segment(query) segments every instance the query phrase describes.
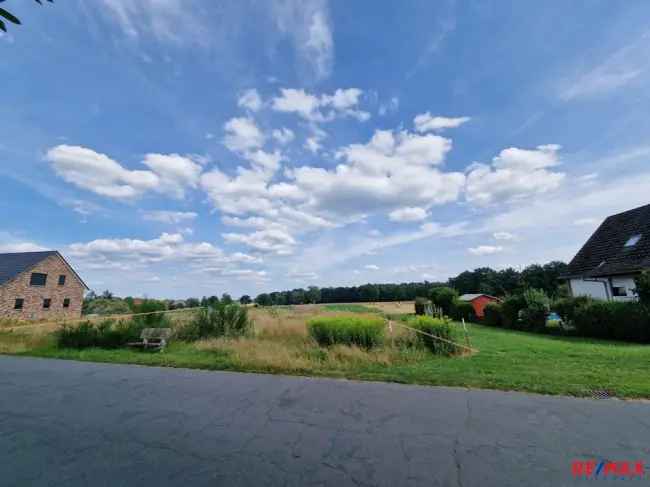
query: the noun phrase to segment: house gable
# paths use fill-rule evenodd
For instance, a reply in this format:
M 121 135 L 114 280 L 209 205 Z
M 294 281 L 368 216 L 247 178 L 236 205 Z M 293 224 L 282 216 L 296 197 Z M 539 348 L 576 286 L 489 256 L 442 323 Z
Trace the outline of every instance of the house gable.
M 568 277 L 600 277 L 635 273 L 645 269 L 650 269 L 650 204 L 641 207 L 608 217 L 594 233 L 570 263 L 568 270 Z

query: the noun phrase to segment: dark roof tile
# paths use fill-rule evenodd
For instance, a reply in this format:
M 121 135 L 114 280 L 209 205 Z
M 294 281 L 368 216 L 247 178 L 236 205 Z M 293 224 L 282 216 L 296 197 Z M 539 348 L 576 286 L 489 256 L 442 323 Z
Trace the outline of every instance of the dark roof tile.
M 40 252 L 4 253 L 0 255 L 0 285 L 2 285 L 9 281 L 23 272 L 33 267 L 45 259 L 58 253 L 55 251 L 42 251 Z
M 637 272 L 643 269 L 650 269 L 650 204 L 641 207 L 608 217 L 595 232 L 570 263 L 568 271 L 568 276 L 581 276 L 596 277 Z M 637 234 L 642 236 L 635 246 L 625 247 L 629 239 Z

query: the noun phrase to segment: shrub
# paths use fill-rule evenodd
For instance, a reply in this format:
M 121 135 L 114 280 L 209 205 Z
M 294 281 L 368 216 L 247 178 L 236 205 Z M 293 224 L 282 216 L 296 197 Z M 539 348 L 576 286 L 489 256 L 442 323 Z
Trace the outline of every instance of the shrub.
M 453 319 L 460 322 L 463 318 L 467 322 L 474 322 L 478 321 L 473 305 L 471 303 L 462 301 L 455 301 L 452 307 L 450 314 Z
M 83 304 L 83 314 L 95 314 L 104 316 L 109 315 L 128 314 L 132 312 L 127 302 L 119 299 L 95 299 L 90 301 L 86 300 Z
M 218 305 L 197 311 L 193 319 L 187 324 L 178 330 L 176 334 L 177 338 L 190 341 L 206 338 L 231 337 L 239 337 L 247 335 L 252 331 L 253 322 L 248 318 L 248 309 L 237 304 L 227 304 L 219 303 Z
M 407 325 L 427 334 L 453 342 L 458 341 L 456 330 L 452 324 L 448 320 L 423 316 L 418 316 L 410 319 L 407 323 Z M 450 355 L 458 352 L 458 348 L 454 344 L 439 340 L 427 335 L 418 333 L 417 338 L 425 347 L 433 353 L 439 355 Z
M 594 301 L 590 298 L 585 296 L 580 296 L 578 297 L 569 297 L 556 300 L 551 307 L 553 311 L 557 312 L 562 319 L 567 324 L 573 324 L 577 310 L 581 307 L 588 305 Z
M 634 279 L 636 288 L 634 292 L 638 295 L 640 302 L 646 305 L 650 305 L 650 271 L 645 271 L 638 276 Z
M 523 294 L 526 305 L 520 312 L 521 324 L 523 329 L 531 331 L 544 331 L 546 324 L 546 318 L 549 312 L 549 306 L 550 300 L 544 291 L 536 289 L 526 289 Z
M 59 348 L 74 348 L 79 349 L 95 347 L 100 348 L 118 348 L 126 345 L 127 343 L 138 340 L 143 327 L 138 323 L 133 320 L 122 321 L 116 322 L 112 320 L 105 320 L 96 324 L 89 321 L 83 322 L 77 326 L 71 325 L 63 325 L 55 334 L 56 343 Z
M 450 315 L 453 306 L 458 297 L 458 292 L 454 289 L 449 287 L 443 286 L 439 286 L 441 287 L 436 287 L 431 290 L 431 300 L 433 304 L 442 309 L 443 313 L 448 316 Z
M 576 309 L 574 320 L 577 335 L 588 337 L 633 341 L 645 343 L 650 342 L 650 311 L 642 303 L 634 302 L 617 302 L 593 301 Z
M 527 304 L 524 296 L 520 294 L 512 295 L 506 297 L 501 305 L 503 327 L 514 329 L 520 328 L 519 313 L 525 308 Z
M 170 327 L 169 320 L 162 311 L 167 311 L 167 306 L 165 302 L 156 300 L 145 300 L 141 303 L 133 306 L 133 314 L 150 313 L 142 316 L 135 316 L 133 319 L 139 323 L 144 328 Z
M 382 342 L 385 329 L 385 323 L 384 319 L 378 316 L 340 316 L 336 317 L 318 317 L 311 319 L 308 323 L 308 327 L 309 333 L 320 346 L 329 346 L 337 344 L 350 345 L 354 345 L 368 349 L 378 345 Z
M 488 303 L 484 309 L 484 321 L 483 321 L 485 325 L 499 327 L 503 326 L 502 309 L 501 305 L 497 303 Z
M 426 313 L 426 306 L 431 305 L 431 301 L 426 298 L 422 297 L 416 297 L 415 300 L 415 314 L 418 315 L 425 315 Z

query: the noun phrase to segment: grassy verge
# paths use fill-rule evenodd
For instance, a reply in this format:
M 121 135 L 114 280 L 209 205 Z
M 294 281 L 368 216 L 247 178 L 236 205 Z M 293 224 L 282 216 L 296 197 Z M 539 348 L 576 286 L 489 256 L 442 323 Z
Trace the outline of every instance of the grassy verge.
M 104 350 L 98 349 L 74 350 L 56 349 L 50 334 L 40 335 L 20 331 L 0 332 L 0 353 L 55 358 L 177 367 L 324 376 L 418 384 L 457 386 L 582 396 L 589 396 L 595 390 L 606 390 L 619 397 L 650 398 L 650 346 L 574 338 L 546 336 L 469 324 L 472 345 L 481 351 L 475 355 L 458 357 L 440 357 L 418 350 L 402 350 L 388 346 L 369 351 L 347 346 L 320 347 L 308 337 L 304 325 L 305 319 L 323 311 L 304 311 L 297 308 L 296 313 L 256 316 L 257 337 L 236 340 L 216 339 L 191 343 L 175 342 L 163 353 L 146 353 L 129 350 Z

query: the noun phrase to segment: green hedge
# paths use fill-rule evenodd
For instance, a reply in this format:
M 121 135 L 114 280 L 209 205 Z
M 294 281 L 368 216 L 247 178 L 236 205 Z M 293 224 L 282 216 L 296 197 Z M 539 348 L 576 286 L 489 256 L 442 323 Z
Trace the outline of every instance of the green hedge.
M 385 330 L 385 321 L 382 317 L 345 316 L 337 317 L 318 317 L 311 319 L 308 323 L 308 329 L 310 334 L 320 346 L 329 346 L 337 344 L 350 345 L 355 345 L 364 348 L 372 348 L 382 343 Z
M 631 341 L 646 343 L 650 343 L 650 308 L 638 302 L 616 302 L 594 301 L 576 309 L 573 323 L 579 336 Z
M 456 327 L 447 320 L 425 316 L 413 317 L 407 321 L 407 325 L 430 335 L 454 342 L 459 342 L 458 335 Z M 458 348 L 452 344 L 438 340 L 429 336 L 417 333 L 417 340 L 421 343 L 434 354 L 441 355 L 451 355 L 458 352 Z
M 584 296 L 578 297 L 569 297 L 556 300 L 552 305 L 551 309 L 559 314 L 559 315 L 566 324 L 574 324 L 576 313 L 578 309 L 591 304 L 593 301 L 591 298 Z
M 526 300 L 523 295 L 518 294 L 507 296 L 501 304 L 502 318 L 503 325 L 505 328 L 520 329 L 519 312 L 527 307 Z
M 483 322 L 485 325 L 497 327 L 502 327 L 503 325 L 502 308 L 500 304 L 496 303 L 488 303 L 484 309 L 484 318 Z
M 451 316 L 454 320 L 459 321 L 463 319 L 467 322 L 477 322 L 478 320 L 473 306 L 471 303 L 462 301 L 455 301 L 451 308 Z

